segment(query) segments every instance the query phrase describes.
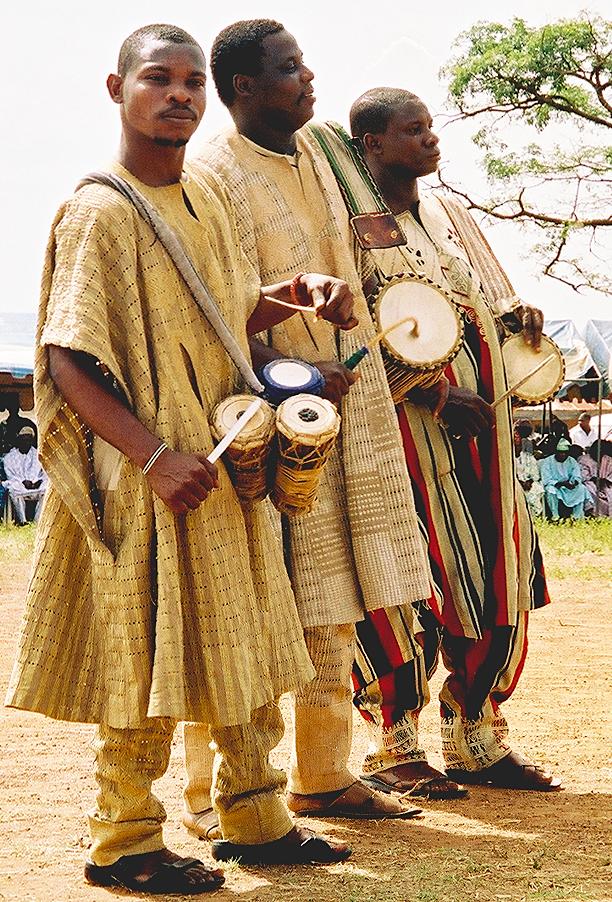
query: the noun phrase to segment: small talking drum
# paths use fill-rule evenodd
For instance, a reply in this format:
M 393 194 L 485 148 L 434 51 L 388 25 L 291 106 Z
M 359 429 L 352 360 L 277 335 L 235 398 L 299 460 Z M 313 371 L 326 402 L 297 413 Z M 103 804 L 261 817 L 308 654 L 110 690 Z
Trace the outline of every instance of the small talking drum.
M 340 416 L 332 403 L 320 397 L 306 394 L 298 394 L 284 401 L 277 410 L 276 423 L 278 454 L 274 484 L 270 498 L 279 512 L 292 516 L 310 512 L 315 501 L 324 465 L 332 450 L 340 428 Z
M 388 280 L 368 302 L 377 330 L 381 334 L 380 345 L 392 398 L 396 404 L 403 400 L 408 392 L 415 387 L 428 388 L 437 382 L 443 369 L 457 354 L 462 344 L 464 331 L 463 321 L 451 294 L 427 278 L 414 274 L 407 274 Z M 409 316 L 412 320 L 392 328 Z
M 275 432 L 275 413 L 263 400 L 259 408 L 239 434 L 234 439 L 227 449 L 225 458 L 237 494 L 241 502 L 249 507 L 256 502 L 263 500 L 268 492 L 268 460 L 273 444 Z M 240 394 L 228 397 L 217 405 L 212 412 L 210 422 L 212 436 L 219 442 L 223 439 L 253 401 L 253 395 Z
M 545 335 L 541 335 L 541 343 L 538 351 L 527 344 L 522 334 L 515 334 L 506 339 L 502 345 L 502 355 L 506 372 L 507 382 L 513 396 L 526 405 L 532 405 L 544 403 L 553 398 L 563 384 L 565 377 L 565 363 L 562 353 L 554 341 Z
M 288 398 L 299 393 L 306 393 L 312 395 L 320 395 L 326 382 L 319 370 L 311 364 L 296 359 L 277 359 L 265 365 L 261 373 L 261 380 L 265 387 L 265 397 L 271 405 L 276 407 Z

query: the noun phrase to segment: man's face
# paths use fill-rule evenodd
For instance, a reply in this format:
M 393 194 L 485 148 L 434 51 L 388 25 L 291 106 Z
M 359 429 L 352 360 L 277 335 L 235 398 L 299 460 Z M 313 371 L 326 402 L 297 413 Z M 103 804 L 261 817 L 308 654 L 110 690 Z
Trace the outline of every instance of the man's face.
M 382 153 L 379 157 L 380 162 L 389 166 L 398 166 L 409 171 L 410 176 L 416 178 L 431 174 L 437 170 L 440 157 L 438 146 L 439 140 L 432 130 L 433 121 L 425 105 L 416 101 L 410 101 L 395 110 L 383 134 L 377 136 L 380 141 Z
M 282 30 L 265 38 L 262 45 L 264 51 L 261 74 L 250 77 L 252 89 L 252 99 L 262 120 L 268 125 L 282 131 L 292 132 L 296 131 L 312 118 L 315 98 L 312 86 L 314 74 L 304 63 L 302 53 L 294 37 L 286 31 Z
M 590 417 L 586 417 L 588 418 L 581 418 L 580 421 L 581 428 L 586 432 L 588 433 L 590 430 Z
M 27 435 L 23 436 L 18 436 L 16 440 L 16 446 L 22 454 L 27 454 L 31 447 L 33 447 L 33 440 L 31 436 Z
M 206 104 L 205 87 L 206 81 L 204 56 L 198 47 L 187 44 L 177 44 L 151 38 L 144 44 L 137 59 L 123 78 L 118 81 L 116 95 L 109 82 L 109 89 L 114 100 L 122 105 L 122 119 L 125 131 L 134 136 L 142 136 L 161 146 L 183 147 L 192 136 L 203 116 Z
M 557 451 L 555 456 L 558 461 L 560 462 L 564 462 L 568 457 L 568 452 L 566 451 Z

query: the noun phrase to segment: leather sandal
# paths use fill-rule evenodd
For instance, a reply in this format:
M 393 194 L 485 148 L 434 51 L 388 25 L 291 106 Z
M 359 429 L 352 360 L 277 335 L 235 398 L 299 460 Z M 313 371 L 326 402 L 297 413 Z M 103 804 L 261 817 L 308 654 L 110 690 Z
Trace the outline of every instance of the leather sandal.
M 489 767 L 478 771 L 468 771 L 460 769 L 448 768 L 445 773 L 452 779 L 479 785 L 487 785 L 499 788 L 548 792 L 562 791 L 563 787 L 560 779 L 555 777 L 538 766 L 524 760 L 514 752 L 510 752 L 507 756 Z
M 379 791 L 389 794 L 398 793 L 402 799 L 421 798 L 429 800 L 445 800 L 465 798 L 469 793 L 467 788 L 424 762 L 419 762 L 421 774 L 413 777 L 400 777 L 392 773 L 390 768 L 373 774 L 362 775 L 361 779 L 370 786 Z
M 184 808 L 182 818 L 182 822 L 189 832 L 201 840 L 206 840 L 210 841 L 222 838 L 222 834 L 218 817 L 211 807 L 200 812 L 194 813 Z
M 188 875 L 189 869 L 205 866 L 198 859 L 178 857 L 174 861 L 164 860 L 161 853 L 168 850 L 160 850 L 160 853 L 147 853 L 121 857 L 110 866 L 99 866 L 90 861 L 85 863 L 84 876 L 88 883 L 96 886 L 125 888 L 138 893 L 159 895 L 168 894 L 193 895 L 213 891 L 221 887 L 226 879 L 221 873 L 207 869 L 207 877 L 200 882 L 193 883 Z M 159 858 L 150 876 L 142 880 L 143 859 L 148 859 L 157 854 Z
M 292 812 L 301 817 L 323 817 L 353 819 L 405 819 L 413 817 L 421 813 L 422 809 L 415 807 L 409 807 L 397 798 L 388 798 L 368 786 L 361 780 L 357 780 L 347 788 L 339 792 L 307 795 L 287 793 L 287 805 Z
M 251 865 L 308 864 L 319 863 L 326 864 L 343 862 L 351 856 L 352 850 L 348 845 L 341 843 L 334 843 L 308 830 L 300 829 L 300 834 L 307 837 L 300 841 L 292 841 L 288 838 L 294 833 L 295 827 L 290 833 L 278 840 L 269 843 L 249 845 L 235 843 L 225 840 L 215 840 L 212 844 L 212 857 L 218 861 L 236 860 L 241 864 Z

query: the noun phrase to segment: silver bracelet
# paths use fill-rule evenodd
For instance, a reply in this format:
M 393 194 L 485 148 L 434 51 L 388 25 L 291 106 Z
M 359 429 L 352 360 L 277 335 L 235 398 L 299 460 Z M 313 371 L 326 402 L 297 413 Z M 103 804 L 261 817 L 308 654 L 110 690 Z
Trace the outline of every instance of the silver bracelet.
M 146 475 L 151 469 L 161 455 L 168 447 L 167 443 L 164 442 L 155 450 L 146 463 L 142 469 L 143 474 Z

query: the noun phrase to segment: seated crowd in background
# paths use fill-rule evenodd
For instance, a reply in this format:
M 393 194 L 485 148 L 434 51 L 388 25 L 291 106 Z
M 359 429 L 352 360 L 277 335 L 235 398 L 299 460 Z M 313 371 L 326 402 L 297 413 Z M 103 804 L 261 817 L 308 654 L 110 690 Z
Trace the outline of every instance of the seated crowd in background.
M 550 432 L 543 436 L 536 434 L 528 420 L 520 420 L 515 424 L 514 439 L 516 474 L 524 492 L 532 516 L 540 517 L 548 515 L 553 522 L 569 517 L 575 520 L 585 516 L 612 517 L 612 441 L 597 441 L 597 432 L 590 425 L 590 414 L 581 414 L 577 425 L 570 430 L 557 418 L 553 419 Z
M 33 520 L 37 521 L 47 485 L 47 477 L 39 461 L 36 446 L 37 432 L 35 424 L 30 420 L 20 415 L 18 394 L 9 393 L 0 397 L 0 412 L 8 411 L 8 416 L 0 424 L 0 514 L 4 514 L 5 506 L 9 501 L 17 525 L 23 525 L 27 522 L 28 506 L 31 510 Z

